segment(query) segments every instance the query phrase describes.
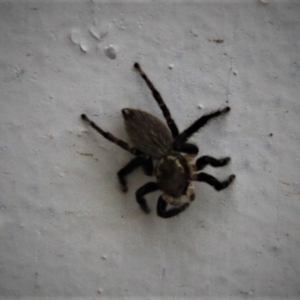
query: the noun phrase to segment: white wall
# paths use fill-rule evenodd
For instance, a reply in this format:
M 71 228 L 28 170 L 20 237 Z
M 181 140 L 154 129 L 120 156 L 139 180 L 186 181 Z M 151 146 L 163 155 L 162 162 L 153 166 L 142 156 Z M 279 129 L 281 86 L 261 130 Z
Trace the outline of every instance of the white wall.
M 300 73 L 300 7 L 298 1 L 272 1 L 268 4 L 250 1 L 235 1 L 180 4 L 163 4 L 156 1 L 134 2 L 123 4 L 88 1 L 73 3 L 65 1 L 46 3 L 35 1 L 1 1 L 0 10 L 0 189 L 0 296 L 10 296 L 147 297 L 192 297 L 201 296 L 205 299 L 232 297 L 299 297 L 300 251 L 299 115 Z M 201 115 L 219 107 L 230 105 L 232 110 L 228 116 L 217 119 L 191 139 L 200 146 L 201 154 L 232 157 L 232 164 L 221 169 L 206 168 L 208 172 L 222 179 L 233 173 L 237 175 L 236 183 L 219 193 L 204 183 L 195 183 L 197 199 L 185 213 L 165 221 L 154 214 L 158 192 L 147 197 L 153 213 L 145 216 L 134 200 L 135 189 L 150 180 L 139 170 L 129 178 L 130 190 L 125 195 L 121 191 L 115 174 L 132 156 L 107 141 L 82 122 L 79 117 L 81 113 L 86 113 L 105 129 L 126 140 L 120 109 L 126 107 L 141 108 L 161 117 L 160 111 L 143 81 L 131 68 L 135 61 L 139 62 L 161 92 L 180 128 L 184 128 Z M 111 45 L 116 51 L 116 59 L 109 59 L 106 50 Z

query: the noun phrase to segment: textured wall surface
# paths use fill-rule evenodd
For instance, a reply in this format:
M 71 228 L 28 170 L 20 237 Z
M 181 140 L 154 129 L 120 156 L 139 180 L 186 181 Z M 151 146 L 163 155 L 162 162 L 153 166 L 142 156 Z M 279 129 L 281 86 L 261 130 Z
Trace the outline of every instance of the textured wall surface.
M 103 3 L 95 1 L 68 2 L 56 1 L 47 4 L 41 1 L 1 1 L 0 10 L 0 295 L 8 297 L 68 297 L 201 297 L 205 299 L 263 297 L 300 297 L 300 184 L 299 137 L 300 119 L 300 6 L 298 1 L 271 1 L 267 4 L 248 0 L 242 4 L 238 1 L 180 4 L 164 4 L 157 2 Z M 128 194 L 122 194 L 115 174 L 132 156 L 103 138 L 80 120 L 80 114 L 84 112 L 104 128 L 127 141 L 120 111 L 123 107 L 142 108 L 161 118 L 161 113 L 144 82 L 132 68 L 134 61 L 139 62 L 162 94 L 181 130 L 204 113 L 228 105 L 233 109 L 229 114 L 212 122 L 191 139 L 200 146 L 200 152 L 218 157 L 232 156 L 232 164 L 220 169 L 207 168 L 207 172 L 221 179 L 233 173 L 237 175 L 235 183 L 224 191 L 217 192 L 205 183 L 195 183 L 196 199 L 187 211 L 173 219 L 165 220 L 156 216 L 155 208 L 158 192 L 146 196 L 153 213 L 145 215 L 134 200 L 135 189 L 150 180 L 140 169 L 130 176 Z

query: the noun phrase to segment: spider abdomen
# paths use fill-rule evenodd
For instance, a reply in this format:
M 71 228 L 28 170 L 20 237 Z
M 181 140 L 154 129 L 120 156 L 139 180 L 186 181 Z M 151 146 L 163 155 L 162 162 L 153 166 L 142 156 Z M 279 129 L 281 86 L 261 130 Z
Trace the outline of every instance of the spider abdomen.
M 173 141 L 170 131 L 160 119 L 154 116 L 147 112 L 141 110 L 125 108 L 121 111 L 124 117 L 125 127 L 130 140 L 134 146 L 144 153 L 149 155 L 156 159 L 161 157 L 167 153 L 170 149 Z

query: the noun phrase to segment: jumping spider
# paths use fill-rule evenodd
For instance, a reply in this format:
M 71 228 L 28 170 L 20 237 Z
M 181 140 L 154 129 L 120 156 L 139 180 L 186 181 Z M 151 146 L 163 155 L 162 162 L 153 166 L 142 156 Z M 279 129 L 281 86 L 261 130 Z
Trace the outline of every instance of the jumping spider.
M 221 115 L 229 112 L 230 108 L 228 107 L 212 112 L 201 117 L 180 133 L 168 109 L 161 96 L 147 76 L 143 71 L 138 63 L 134 63 L 134 68 L 142 77 L 151 91 L 165 118 L 168 129 L 162 121 L 148 112 L 137 109 L 124 108 L 122 111 L 128 136 L 134 146 L 132 146 L 114 136 L 110 133 L 103 130 L 84 114 L 80 117 L 85 121 L 105 138 L 110 141 L 136 156 L 125 166 L 117 173 L 123 192 L 127 192 L 127 183 L 126 176 L 139 167 L 143 167 L 145 174 L 156 177 L 156 182 L 148 182 L 136 191 L 136 199 L 142 210 L 148 214 L 150 210 L 144 196 L 159 189 L 162 193 L 158 200 L 157 207 L 157 215 L 164 218 L 169 218 L 177 215 L 186 209 L 191 204 L 188 202 L 181 203 L 181 196 L 186 195 L 190 201 L 194 201 L 195 197 L 192 181 L 206 182 L 218 191 L 227 188 L 233 181 L 236 175 L 230 175 L 226 180 L 220 181 L 207 173 L 198 172 L 208 165 L 215 167 L 226 166 L 229 162 L 231 158 L 227 157 L 218 159 L 208 156 L 203 156 L 197 159 L 195 164 L 191 163 L 198 153 L 198 146 L 186 142 L 189 138 L 210 120 Z M 174 207 L 167 210 L 168 203 Z M 157 161 L 154 167 L 153 160 Z

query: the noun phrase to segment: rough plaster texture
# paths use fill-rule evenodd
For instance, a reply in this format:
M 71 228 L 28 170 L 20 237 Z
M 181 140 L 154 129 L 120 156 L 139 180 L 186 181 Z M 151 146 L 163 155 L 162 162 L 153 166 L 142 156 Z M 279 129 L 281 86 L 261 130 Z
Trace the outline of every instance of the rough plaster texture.
M 300 6 L 298 1 L 271 1 L 268 5 L 254 0 L 180 4 L 176 3 L 165 4 L 155 2 L 105 3 L 89 1 L 72 2 L 0 1 L 0 188 L 0 295 L 4 297 L 68 297 L 199 297 L 206 299 L 245 298 L 300 298 L 300 184 L 299 179 L 300 115 Z M 149 179 L 139 170 L 129 178 L 130 190 L 126 195 L 120 191 L 116 173 L 132 156 L 109 142 L 82 123 L 79 117 L 84 112 L 105 128 L 126 140 L 120 109 L 126 107 L 141 108 L 161 117 L 160 111 L 143 81 L 131 68 L 134 61 L 139 61 L 162 94 L 181 130 L 205 112 L 227 105 L 232 107 L 230 114 L 214 121 L 191 139 L 200 146 L 201 154 L 210 154 L 217 157 L 230 155 L 233 163 L 221 169 L 207 168 L 208 172 L 222 179 L 234 172 L 238 177 L 231 187 L 219 193 L 204 183 L 195 183 L 197 198 L 189 209 L 178 217 L 167 220 L 157 217 L 154 211 L 159 192 L 147 196 L 153 214 L 145 215 L 134 201 L 134 191 Z

